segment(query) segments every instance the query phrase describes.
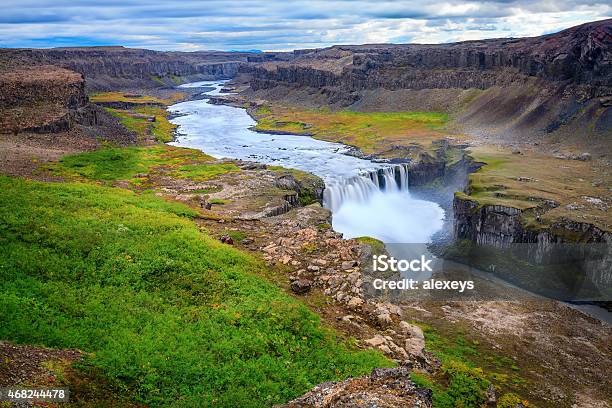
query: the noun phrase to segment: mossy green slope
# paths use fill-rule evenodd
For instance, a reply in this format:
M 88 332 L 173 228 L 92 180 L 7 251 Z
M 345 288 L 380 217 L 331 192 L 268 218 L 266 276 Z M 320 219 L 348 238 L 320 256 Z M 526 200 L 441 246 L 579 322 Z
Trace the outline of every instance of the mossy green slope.
M 0 276 L 0 338 L 20 343 L 81 349 L 89 353 L 83 368 L 101 370 L 117 391 L 150 406 L 270 406 L 296 397 L 317 383 L 364 373 L 375 367 L 390 364 L 379 353 L 353 350 L 330 331 L 321 327 L 318 316 L 262 278 L 264 265 L 247 254 L 220 243 L 201 232 L 191 218 L 197 214 L 188 207 L 146 194 L 139 195 L 127 190 L 82 183 L 45 183 L 0 177 Z

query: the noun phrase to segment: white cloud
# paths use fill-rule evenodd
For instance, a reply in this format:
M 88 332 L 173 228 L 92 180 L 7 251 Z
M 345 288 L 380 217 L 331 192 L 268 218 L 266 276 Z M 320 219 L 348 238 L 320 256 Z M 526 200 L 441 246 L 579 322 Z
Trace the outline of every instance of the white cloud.
M 148 0 L 109 0 L 102 2 L 83 0 L 5 0 L 0 18 L 0 46 L 42 47 L 72 45 L 122 44 L 134 47 L 187 50 L 214 49 L 246 49 L 285 50 L 327 46 L 332 44 L 398 42 L 436 43 L 498 37 L 540 35 L 586 22 L 611 17 L 612 9 L 607 0 L 545 0 L 534 2 L 527 0 L 443 1 L 334 0 L 330 1 L 248 0 L 159 2 Z

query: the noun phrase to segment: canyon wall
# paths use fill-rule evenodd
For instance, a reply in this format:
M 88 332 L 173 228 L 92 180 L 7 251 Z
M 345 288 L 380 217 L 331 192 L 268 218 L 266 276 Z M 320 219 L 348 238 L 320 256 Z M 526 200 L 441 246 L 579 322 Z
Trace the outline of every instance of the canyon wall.
M 47 133 L 68 130 L 76 123 L 92 124 L 96 122 L 96 110 L 89 103 L 85 90 L 85 80 L 81 74 L 53 66 L 38 66 L 25 69 L 19 69 L 0 73 L 0 133 L 16 133 L 20 131 L 27 131 Z
M 226 52 L 209 51 L 195 52 L 167 52 L 119 47 L 79 47 L 77 48 L 28 49 L 0 49 L 0 67 L 10 67 L 38 65 L 52 65 L 72 70 L 85 75 L 88 90 L 106 90 L 130 87 L 156 87 L 166 85 L 176 85 L 183 77 L 187 80 L 202 80 L 229 79 L 236 75 L 240 66 L 244 64 L 276 60 L 287 57 L 282 53 Z
M 558 33 L 539 37 L 514 39 L 495 39 L 448 44 L 426 45 L 417 44 L 393 45 L 336 46 L 306 53 L 297 52 L 298 58 L 288 63 L 264 64 L 251 70 L 254 74 L 252 85 L 256 88 L 274 85 L 273 81 L 293 83 L 316 87 L 335 86 L 341 85 L 350 90 L 379 88 L 394 89 L 461 88 L 475 88 L 484 89 L 494 86 L 503 86 L 522 81 L 526 75 L 553 81 L 568 81 L 574 84 L 587 86 L 594 96 L 610 91 L 612 76 L 612 19 L 571 28 Z
M 599 302 L 610 309 L 612 292 L 612 234 L 589 223 L 563 219 L 545 227 L 531 228 L 525 225 L 524 211 L 516 208 L 500 205 L 483 205 L 467 196 L 457 194 L 453 202 L 454 222 L 454 234 L 457 240 L 467 240 L 474 245 L 470 250 L 461 250 L 456 259 L 484 270 L 491 265 L 495 265 L 490 271 L 509 280 L 515 284 L 531 291 L 562 300 Z
M 274 61 L 244 65 L 239 68 L 249 83 L 251 96 L 285 100 L 291 103 L 306 104 L 311 100 L 319 103 L 323 100 L 333 108 L 391 111 L 410 110 L 441 110 L 452 114 L 455 123 L 468 132 L 518 139 L 541 137 L 555 132 L 561 140 L 570 138 L 577 129 L 583 129 L 593 136 L 596 145 L 603 145 L 612 125 L 612 19 L 586 24 L 548 35 L 530 38 L 481 40 L 449 44 L 425 45 L 420 44 L 388 45 L 335 46 L 319 50 L 296 51 L 294 60 Z

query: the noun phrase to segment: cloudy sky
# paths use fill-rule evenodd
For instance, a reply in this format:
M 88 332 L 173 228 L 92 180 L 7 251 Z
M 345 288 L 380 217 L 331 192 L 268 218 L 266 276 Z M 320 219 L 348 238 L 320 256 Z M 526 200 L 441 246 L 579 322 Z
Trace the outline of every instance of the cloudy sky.
M 99 45 L 119 45 L 164 50 L 285 50 L 320 47 L 341 43 L 350 44 L 393 42 L 439 43 L 482 38 L 531 36 L 554 32 L 582 23 L 612 17 L 612 7 L 609 0 L 502 0 L 480 1 L 433 0 L 411 1 L 361 0 L 297 1 L 286 0 L 200 1 L 189 0 L 160 2 L 153 0 L 46 0 L 3 0 L 0 12 L 0 47 L 45 47 Z

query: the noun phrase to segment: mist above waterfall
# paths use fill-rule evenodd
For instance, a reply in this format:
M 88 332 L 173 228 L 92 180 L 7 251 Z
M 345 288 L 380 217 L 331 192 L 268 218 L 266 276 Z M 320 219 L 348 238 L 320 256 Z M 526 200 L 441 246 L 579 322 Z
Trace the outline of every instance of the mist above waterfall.
M 333 213 L 333 226 L 335 230 L 343 233 L 346 238 L 350 238 L 367 235 L 378 239 L 386 243 L 424 243 L 429 242 L 433 234 L 443 227 L 444 212 L 440 206 L 435 203 L 411 198 L 409 193 L 405 191 L 389 192 L 378 191 L 370 196 L 367 201 L 347 201 Z

